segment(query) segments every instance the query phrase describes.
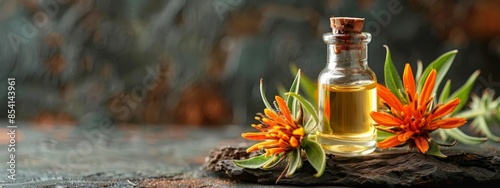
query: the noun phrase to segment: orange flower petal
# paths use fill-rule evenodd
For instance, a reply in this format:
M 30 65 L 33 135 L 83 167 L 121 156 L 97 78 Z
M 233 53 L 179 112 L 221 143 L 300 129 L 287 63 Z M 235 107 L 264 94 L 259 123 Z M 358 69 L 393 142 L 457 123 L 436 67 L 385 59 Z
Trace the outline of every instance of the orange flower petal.
M 419 100 L 419 106 L 421 106 L 425 104 L 427 102 L 433 91 L 435 83 L 437 73 L 435 69 L 432 69 L 425 82 L 421 91 L 421 94 Z
M 408 62 L 405 66 L 405 68 L 403 74 L 403 83 L 406 90 L 408 90 L 409 94 L 412 95 L 416 92 L 415 85 L 415 79 L 412 72 L 412 69 L 409 63 Z M 410 96 L 412 97 L 414 96 Z
M 377 146 L 381 148 L 382 149 L 390 148 L 401 144 L 402 142 L 398 140 L 398 135 L 397 135 L 390 137 L 382 141 L 377 143 Z
M 460 102 L 461 101 L 457 98 L 456 98 L 439 107 L 437 107 L 437 109 L 432 115 L 432 119 L 437 119 L 442 117 L 453 112 L 453 111 Z
M 295 128 L 298 126 L 295 126 L 295 125 L 290 112 L 288 107 L 287 106 L 285 101 L 279 96 L 275 96 L 275 99 L 281 112 L 285 118 L 289 125 L 290 125 Z
M 267 141 L 265 142 L 260 142 L 255 144 L 248 148 L 247 148 L 246 152 L 249 153 L 253 151 L 254 151 L 258 150 L 262 148 L 262 144 L 263 145 L 267 143 L 272 141 Z
M 251 126 L 254 128 L 259 130 L 263 132 L 267 130 L 266 129 L 262 124 L 252 124 Z
M 305 128 L 301 127 L 299 128 L 295 130 L 294 130 L 292 134 L 298 136 L 304 136 L 304 129 Z
M 280 139 L 279 142 L 279 147 L 286 147 L 290 145 L 288 142 L 282 139 Z
M 403 107 L 402 103 L 399 100 L 391 91 L 384 86 L 379 84 L 377 86 L 377 95 L 391 107 L 395 108 L 398 111 L 402 111 Z
M 403 110 L 403 111 L 406 115 L 406 117 L 410 117 L 414 114 L 413 112 L 414 108 L 413 110 L 412 106 L 408 105 L 404 105 Z
M 269 127 L 273 127 L 278 125 L 279 124 L 275 121 L 271 119 L 267 118 L 262 118 L 261 121 L 263 123 L 269 126 Z
M 268 157 L 272 155 L 270 149 L 265 149 L 265 157 Z
M 297 147 L 299 144 L 298 140 L 294 137 L 291 137 L 290 140 L 290 145 L 293 147 Z
M 270 109 L 266 108 L 264 110 L 265 115 L 269 117 L 271 119 L 283 125 L 287 125 L 286 121 L 280 116 L 277 113 Z
M 275 154 L 281 153 L 287 150 L 285 149 L 287 148 L 272 148 L 270 149 L 266 149 L 266 157 L 271 156 Z
M 283 140 L 288 142 L 290 138 L 288 135 L 285 134 L 281 136 L 281 140 L 282 138 Z
M 429 145 L 426 139 L 422 137 L 418 137 L 415 139 L 415 143 L 418 150 L 422 153 L 427 153 L 425 152 L 429 149 Z
M 438 128 L 447 129 L 455 128 L 460 126 L 466 123 L 467 122 L 465 118 L 454 117 L 452 118 L 448 118 L 440 120 L 434 121 L 429 124 L 429 128 L 433 128 L 435 129 L 430 129 L 428 130 L 433 130 Z
M 246 139 L 251 140 L 263 140 L 268 139 L 265 132 L 252 132 L 248 133 L 242 133 L 241 136 Z
M 268 141 L 260 142 L 250 147 L 245 151 L 249 152 L 254 151 L 261 149 L 264 149 L 271 148 L 279 146 L 279 140 L 270 140 Z
M 408 131 L 403 134 L 399 134 L 398 139 L 398 140 L 402 142 L 406 142 L 414 133 L 413 131 Z
M 371 112 L 370 115 L 373 120 L 377 123 L 384 126 L 397 126 L 399 127 L 402 123 L 403 122 L 399 119 L 393 116 L 386 113 L 376 112 Z

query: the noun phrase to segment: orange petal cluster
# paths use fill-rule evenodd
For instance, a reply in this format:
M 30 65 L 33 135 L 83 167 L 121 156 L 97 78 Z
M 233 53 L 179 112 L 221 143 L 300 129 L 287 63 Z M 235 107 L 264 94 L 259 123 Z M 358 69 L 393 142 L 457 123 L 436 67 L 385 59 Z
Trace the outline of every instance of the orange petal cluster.
M 428 76 L 423 86 L 419 96 L 416 91 L 415 81 L 410 64 L 406 64 L 403 75 L 403 83 L 406 96 L 406 100 L 401 101 L 387 88 L 379 84 L 377 87 L 377 94 L 382 100 L 385 106 L 389 107 L 390 112 L 373 112 L 370 114 L 373 120 L 380 126 L 385 126 L 385 129 L 396 134 L 378 143 L 377 146 L 383 149 L 390 148 L 405 143 L 409 143 L 410 148 L 416 147 L 422 153 L 426 153 L 429 148 L 430 133 L 438 128 L 449 129 L 458 127 L 466 123 L 466 118 L 442 118 L 451 113 L 460 102 L 458 98 L 452 100 L 445 104 L 439 104 L 435 107 L 432 107 L 433 102 L 432 91 L 435 85 L 437 71 L 433 69 Z
M 259 132 L 242 133 L 242 137 L 250 140 L 257 140 L 262 141 L 248 148 L 246 151 L 250 152 L 262 149 L 266 150 L 266 156 L 274 155 L 290 151 L 300 146 L 300 144 L 304 136 L 304 128 L 292 118 L 292 115 L 284 100 L 280 97 L 276 95 L 275 99 L 277 106 L 277 111 L 268 108 L 264 109 L 264 114 L 260 114 L 254 118 L 262 123 L 258 124 L 253 124 L 251 126 L 261 131 Z

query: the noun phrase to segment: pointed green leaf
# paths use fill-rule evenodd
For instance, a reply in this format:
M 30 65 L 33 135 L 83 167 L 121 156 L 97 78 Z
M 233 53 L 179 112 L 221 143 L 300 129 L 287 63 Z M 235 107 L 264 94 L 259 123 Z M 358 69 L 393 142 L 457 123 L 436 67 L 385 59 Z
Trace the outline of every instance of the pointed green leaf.
M 292 97 L 297 99 L 302 105 L 302 106 L 311 116 L 314 120 L 315 122 L 319 122 L 319 120 L 318 116 L 317 111 L 316 111 L 314 106 L 304 98 L 301 96 L 295 93 L 286 93 L 286 95 L 288 95 Z
M 240 160 L 233 160 L 233 162 L 236 166 L 244 168 L 255 169 L 260 168 L 264 165 L 270 162 L 273 158 L 272 156 L 266 157 L 263 153 L 263 155 L 256 156 L 248 159 Z
M 493 94 L 492 96 L 490 92 L 485 92 L 481 98 L 483 102 L 485 108 L 488 108 L 493 101 Z
M 437 72 L 435 85 L 432 93 L 435 93 L 440 85 L 441 82 L 444 78 L 449 69 L 452 64 L 455 57 L 458 51 L 456 50 L 452 50 L 442 55 L 435 60 L 427 66 L 422 75 L 418 81 L 417 91 L 420 93 L 425 82 L 425 81 L 432 70 L 434 68 Z
M 267 169 L 275 167 L 277 165 L 286 158 L 284 154 L 282 153 L 278 154 L 280 155 L 273 155 L 273 156 L 272 160 L 269 160 L 266 164 L 262 166 L 263 169 Z
M 296 152 L 298 157 L 298 161 L 299 161 L 297 165 L 297 169 L 300 169 L 303 165 L 303 161 L 301 153 L 301 147 L 298 147 L 296 150 Z
M 377 142 L 383 141 L 384 140 L 390 137 L 394 136 L 394 134 L 384 131 L 378 130 L 377 128 Z
M 463 111 L 454 115 L 454 117 L 462 117 L 467 119 L 471 119 L 476 117 L 479 116 L 485 115 L 487 113 L 486 110 L 471 110 L 473 109 L 469 110 Z
M 490 106 L 495 107 L 500 107 L 499 104 L 500 106 L 500 96 L 498 97 L 494 100 L 491 102 Z M 497 114 L 499 114 L 498 112 Z
M 460 111 L 464 106 L 467 102 L 469 97 L 469 94 L 471 90 L 474 85 L 475 81 L 480 73 L 480 72 L 481 71 L 477 70 L 469 77 L 465 84 L 452 94 L 450 95 L 449 100 L 451 100 L 458 97 L 460 101 L 459 105 L 457 105 L 457 106 L 452 113 L 453 114 L 454 114 Z
M 445 133 L 445 129 L 438 129 L 434 132 L 433 133 L 433 134 L 437 134 L 441 140 L 447 140 L 448 136 L 446 132 Z
M 448 80 L 442 90 L 439 98 L 439 103 L 442 104 L 448 101 L 449 95 L 450 95 L 451 85 L 451 80 Z
M 303 91 L 308 100 L 311 101 L 318 102 L 316 101 L 317 99 L 316 92 L 317 88 L 316 84 L 310 78 L 304 74 L 302 74 L 300 83 L 301 91 Z M 297 73 L 299 69 L 294 65 L 292 64 L 290 68 L 293 75 Z
M 305 133 L 307 134 L 311 132 L 315 129 L 317 124 L 314 120 L 313 118 L 309 118 L 305 125 L 304 126 Z
M 271 110 L 273 110 L 272 106 L 270 104 L 267 99 L 265 95 L 265 93 L 263 85 L 263 79 L 260 79 L 260 91 L 261 97 L 263 101 L 263 102 L 265 105 L 265 107 Z
M 488 107 L 488 104 L 486 102 L 487 98 L 486 100 L 487 97 L 484 96 L 488 93 L 483 92 L 482 96 L 478 99 L 477 106 L 476 106 L 477 108 L 475 109 L 486 109 L 487 111 Z
M 496 115 L 497 114 L 496 116 L 497 120 L 496 118 L 497 122 L 500 122 L 500 105 L 498 106 L 497 107 L 497 111 Z M 500 97 L 497 98 L 497 102 L 498 100 L 499 102 L 500 100 L 499 100 L 498 99 L 500 99 L 500 98 Z
M 500 142 L 500 137 L 497 136 L 493 134 L 489 128 L 485 119 L 483 116 L 479 116 L 473 122 L 478 129 L 482 131 L 480 132 L 484 134 L 489 138 L 493 140 L 493 141 Z
M 310 141 L 317 142 L 318 133 L 317 130 L 313 130 L 310 132 L 305 133 L 307 134 L 305 138 L 304 136 L 304 140 L 308 140 Z M 300 145 L 305 146 L 305 141 L 302 141 L 304 142 Z
M 286 100 L 287 106 L 290 108 L 292 115 L 296 119 L 299 111 L 298 104 L 295 98 L 288 96 L 287 95 Z M 291 86 L 289 92 L 298 94 L 300 86 L 301 78 L 301 70 L 299 69 Z
M 426 153 L 426 154 L 431 155 L 442 158 L 446 158 L 447 156 L 443 154 L 440 150 L 438 145 L 432 142 L 429 143 L 429 148 L 427 152 Z
M 500 96 L 498 97 L 494 100 L 493 99 L 494 93 L 491 94 L 492 100 L 492 101 L 490 105 L 490 106 L 497 107 L 499 106 L 500 102 Z
M 457 128 L 452 128 L 454 129 L 438 129 L 445 133 L 446 135 L 451 137 L 462 143 L 470 145 L 475 145 L 480 144 L 486 142 L 488 138 L 486 137 L 474 137 L 467 135 Z
M 304 140 L 305 144 L 304 150 L 305 150 L 309 163 L 314 167 L 317 172 L 314 176 L 317 177 L 321 177 L 324 172 L 326 164 L 326 156 L 323 149 L 321 147 L 318 143 L 310 140 Z
M 400 77 L 394 65 L 392 60 L 390 51 L 388 46 L 384 45 L 387 51 L 386 54 L 386 58 L 384 66 L 384 77 L 385 85 L 392 93 L 398 97 L 401 102 L 404 98 L 402 96 L 400 91 L 405 91 Z
M 288 171 L 287 169 L 286 177 L 289 177 L 293 175 L 297 169 L 299 169 L 302 165 L 302 159 L 300 153 L 300 148 L 298 148 L 292 151 L 288 154 L 289 166 Z
M 419 82 L 421 75 L 422 77 L 423 65 L 423 64 L 421 60 L 418 60 L 417 63 L 417 71 L 415 75 L 415 80 L 418 84 L 418 80 Z
M 497 107 L 496 120 L 500 122 L 500 106 Z

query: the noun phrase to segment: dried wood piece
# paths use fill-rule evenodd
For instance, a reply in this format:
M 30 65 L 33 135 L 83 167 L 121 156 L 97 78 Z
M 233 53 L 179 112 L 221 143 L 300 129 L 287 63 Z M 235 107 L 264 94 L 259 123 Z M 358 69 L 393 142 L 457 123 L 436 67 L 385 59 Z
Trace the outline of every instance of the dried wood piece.
M 480 186 L 489 185 L 491 186 L 500 184 L 500 153 L 493 151 L 479 154 L 466 152 L 455 150 L 444 150 L 443 152 L 448 155 L 448 158 L 441 159 L 415 152 L 405 152 L 402 150 L 396 150 L 392 151 L 376 152 L 367 156 L 357 157 L 339 157 L 328 154 L 325 173 L 321 177 L 317 178 L 313 177 L 315 171 L 309 163 L 305 159 L 303 162 L 303 167 L 297 171 L 293 177 L 281 179 L 277 184 L 302 185 L 327 185 L 350 186 L 374 186 L 378 185 L 405 186 L 432 186 L 451 185 L 472 184 Z M 234 165 L 229 157 L 231 155 L 237 160 L 241 156 L 239 151 L 244 152 L 246 148 L 229 147 L 217 148 L 210 153 L 215 154 L 207 157 L 212 165 L 211 168 L 205 168 L 208 170 L 233 179 L 264 184 L 275 184 L 276 179 L 280 174 L 283 169 L 278 168 L 270 170 L 252 169 L 243 169 Z M 216 157 L 218 156 L 225 156 L 224 158 Z M 220 160 L 209 160 L 216 158 Z

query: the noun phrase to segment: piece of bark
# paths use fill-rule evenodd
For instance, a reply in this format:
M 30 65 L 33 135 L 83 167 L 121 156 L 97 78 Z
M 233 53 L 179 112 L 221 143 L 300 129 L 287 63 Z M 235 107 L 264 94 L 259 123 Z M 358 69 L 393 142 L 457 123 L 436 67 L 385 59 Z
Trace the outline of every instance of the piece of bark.
M 406 152 L 403 150 L 376 152 L 367 156 L 355 157 L 340 157 L 331 155 L 327 155 L 326 169 L 324 173 L 321 177 L 317 178 L 313 176 L 316 172 L 308 162 L 304 159 L 302 167 L 291 178 L 283 177 L 277 184 L 302 185 L 327 185 L 350 186 L 373 186 L 377 185 L 404 186 L 432 186 L 469 184 L 480 185 L 498 185 L 500 182 L 500 153 L 493 151 L 479 154 L 460 151 L 448 150 L 442 152 L 449 156 L 446 158 L 439 158 L 414 152 Z M 233 153 L 245 152 L 245 148 L 229 147 L 224 147 L 224 149 L 216 148 L 210 153 L 218 155 L 211 155 L 207 157 L 207 162 L 205 169 L 234 179 L 239 180 L 263 184 L 275 184 L 277 178 L 284 168 L 278 168 L 269 170 L 253 169 L 244 169 L 234 165 L 229 156 Z M 234 155 L 234 159 L 240 159 L 240 155 Z M 226 156 L 221 159 L 220 156 Z

